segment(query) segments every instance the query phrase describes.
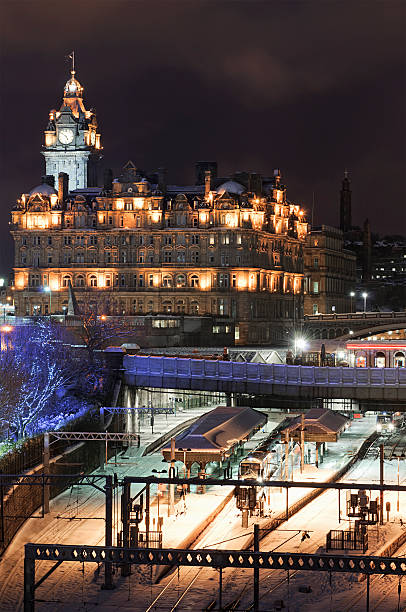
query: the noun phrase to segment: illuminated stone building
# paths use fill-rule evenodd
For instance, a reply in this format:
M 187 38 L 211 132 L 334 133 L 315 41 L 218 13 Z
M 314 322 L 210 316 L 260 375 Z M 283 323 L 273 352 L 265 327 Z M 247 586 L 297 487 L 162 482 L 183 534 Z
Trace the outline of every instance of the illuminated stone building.
M 45 132 L 47 171 L 42 184 L 21 196 L 12 212 L 12 233 L 15 243 L 14 289 L 16 314 L 20 316 L 67 312 L 68 288 L 72 283 L 79 306 L 102 313 L 129 316 L 156 313 L 183 315 L 205 315 L 232 320 L 235 325 L 235 341 L 240 344 L 277 342 L 287 338 L 286 331 L 303 316 L 303 249 L 308 229 L 304 213 L 297 204 L 288 201 L 279 171 L 275 171 L 271 178 L 242 173 L 228 178 L 217 178 L 217 166 L 214 162 L 198 163 L 196 185 L 188 186 L 166 185 L 166 173 L 162 169 L 154 175 L 145 175 L 129 162 L 114 181 L 110 172 L 105 173 L 104 187 L 88 187 L 85 178 L 90 156 L 101 147 L 94 118 L 83 111 L 82 88 L 73 76 L 65 87 L 63 105 L 59 115 L 53 111 L 53 132 L 48 124 Z M 74 131 L 74 139 L 69 143 L 62 141 L 66 128 Z M 72 190 L 68 171 L 72 166 L 72 156 L 76 158 Z M 70 90 L 70 84 L 76 85 L 76 98 Z M 53 180 L 58 173 L 58 184 Z
M 351 295 L 355 288 L 356 282 L 356 255 L 351 251 L 344 249 L 343 231 L 333 227 L 323 225 L 319 227 L 312 228 L 311 233 L 307 234 L 305 249 L 305 275 L 304 315 L 316 314 L 347 313 L 351 311 L 355 303 Z

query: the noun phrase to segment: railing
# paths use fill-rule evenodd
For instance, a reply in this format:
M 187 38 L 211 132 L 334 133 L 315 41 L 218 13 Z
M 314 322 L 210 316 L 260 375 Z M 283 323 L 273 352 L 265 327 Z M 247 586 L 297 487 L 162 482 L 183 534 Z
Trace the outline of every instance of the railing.
M 405 310 L 400 312 L 368 312 L 346 313 L 304 315 L 304 321 L 325 321 L 348 320 L 362 320 L 366 319 L 369 320 L 392 319 L 406 319 L 406 314 Z
M 228 361 L 149 356 L 136 356 L 124 355 L 124 369 L 130 374 L 166 379 L 170 378 L 187 379 L 224 380 L 239 382 L 254 383 L 263 385 L 326 386 L 353 387 L 380 387 L 385 386 L 400 387 L 406 387 L 406 368 L 359 368 L 337 367 L 296 366 L 277 364 L 245 363 Z
M 352 530 L 345 531 L 341 530 L 332 530 L 327 534 L 326 541 L 326 553 L 330 550 L 361 550 L 364 554 L 368 548 L 368 533 L 361 533 L 360 531 Z

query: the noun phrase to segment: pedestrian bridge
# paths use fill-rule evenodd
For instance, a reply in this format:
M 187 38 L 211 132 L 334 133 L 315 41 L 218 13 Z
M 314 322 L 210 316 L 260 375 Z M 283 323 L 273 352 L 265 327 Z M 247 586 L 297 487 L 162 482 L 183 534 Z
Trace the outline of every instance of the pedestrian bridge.
M 125 381 L 129 386 L 209 391 L 228 393 L 254 394 L 311 398 L 326 398 L 395 401 L 406 401 L 406 368 L 363 368 L 296 366 L 277 364 L 269 364 L 155 356 L 135 356 L 125 355 L 123 360 Z
M 305 329 L 310 337 L 316 339 L 353 339 L 387 331 L 402 329 L 406 328 L 406 312 L 358 312 L 356 313 L 337 313 L 325 314 L 305 315 L 304 318 Z

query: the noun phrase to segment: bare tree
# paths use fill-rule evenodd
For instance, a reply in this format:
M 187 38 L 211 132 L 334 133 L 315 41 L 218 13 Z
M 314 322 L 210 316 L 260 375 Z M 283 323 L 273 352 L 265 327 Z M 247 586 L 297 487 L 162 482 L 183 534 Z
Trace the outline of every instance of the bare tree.
M 98 315 L 94 313 L 79 315 L 82 325 L 79 332 L 81 339 L 87 350 L 90 362 L 93 363 L 96 361 L 96 352 L 105 348 L 111 343 L 119 339 L 130 338 L 134 336 L 134 328 L 130 325 L 124 323 L 120 317 L 108 317 L 104 315 Z

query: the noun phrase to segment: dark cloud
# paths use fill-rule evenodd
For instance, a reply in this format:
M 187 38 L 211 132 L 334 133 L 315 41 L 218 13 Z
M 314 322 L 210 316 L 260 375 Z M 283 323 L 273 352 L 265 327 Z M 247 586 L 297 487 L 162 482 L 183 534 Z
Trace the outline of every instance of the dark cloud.
M 9 209 L 18 195 L 37 183 L 43 171 L 42 134 L 49 109 L 59 105 L 68 69 L 63 57 L 75 48 L 78 61 L 78 78 L 85 87 L 85 105 L 96 107 L 102 132 L 106 165 L 117 168 L 129 158 L 146 169 L 166 165 L 174 182 L 193 180 L 193 163 L 200 158 L 217 159 L 223 173 L 244 169 L 268 172 L 279 166 L 286 177 L 290 197 L 310 206 L 315 192 L 315 221 L 333 224 L 338 221 L 338 193 L 344 168 L 349 167 L 353 181 L 355 221 L 360 224 L 367 215 L 374 229 L 386 232 L 406 231 L 405 222 L 405 2 L 388 0 L 242 1 L 71 0 L 67 2 L 0 0 L 1 89 L 1 155 L 2 183 L 0 265 L 4 273 L 12 261 L 12 246 L 7 237 Z

